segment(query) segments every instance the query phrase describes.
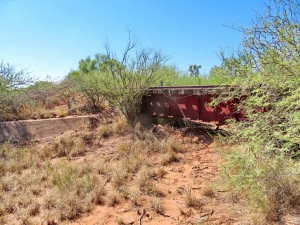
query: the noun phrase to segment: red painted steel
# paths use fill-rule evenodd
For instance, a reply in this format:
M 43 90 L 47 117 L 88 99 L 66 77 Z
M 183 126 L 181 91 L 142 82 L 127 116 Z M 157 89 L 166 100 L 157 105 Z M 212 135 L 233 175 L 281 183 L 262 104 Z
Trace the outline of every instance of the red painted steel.
M 206 122 L 212 122 L 220 125 L 224 124 L 225 120 L 230 118 L 234 118 L 238 120 L 242 119 L 243 117 L 242 113 L 237 112 L 237 104 L 239 103 L 239 99 L 234 99 L 230 101 L 220 103 L 215 107 L 209 105 L 214 96 L 210 94 L 192 95 L 185 95 L 180 94 L 169 96 L 165 94 L 158 94 L 152 93 L 151 95 L 143 97 L 142 108 L 142 113 L 146 113 L 150 115 L 156 115 L 164 117 L 179 118 L 187 118 L 193 120 L 198 120 Z

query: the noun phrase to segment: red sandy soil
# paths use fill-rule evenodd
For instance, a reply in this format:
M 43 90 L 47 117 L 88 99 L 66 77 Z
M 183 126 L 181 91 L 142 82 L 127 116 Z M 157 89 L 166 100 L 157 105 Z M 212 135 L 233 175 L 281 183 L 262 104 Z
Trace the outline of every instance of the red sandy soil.
M 183 135 L 182 132 L 177 131 L 172 135 L 186 147 L 187 151 L 179 154 L 180 158 L 179 162 L 174 162 L 164 167 L 167 173 L 164 177 L 159 179 L 159 185 L 166 196 L 161 198 L 164 210 L 163 213 L 156 213 L 151 207 L 145 196 L 141 201 L 142 206 L 136 207 L 129 201 L 125 200 L 114 207 L 105 206 L 96 206 L 92 211 L 87 214 L 83 215 L 77 220 L 70 222 L 70 224 L 89 224 L 93 225 L 116 224 L 147 224 L 151 225 L 166 224 L 237 224 L 241 225 L 252 224 L 250 215 L 242 201 L 235 196 L 233 196 L 220 185 L 220 176 L 222 169 L 222 160 L 219 153 L 220 150 L 213 144 L 209 135 L 203 135 L 187 134 Z M 95 157 L 108 157 L 114 155 L 114 150 L 111 146 L 115 145 L 121 140 L 111 139 L 105 142 L 101 148 L 88 154 L 79 160 L 89 160 Z M 188 186 L 192 188 L 192 193 L 203 201 L 203 206 L 197 209 L 187 207 L 184 200 L 184 191 Z M 208 185 L 213 185 L 213 196 L 209 197 L 204 196 L 203 191 Z

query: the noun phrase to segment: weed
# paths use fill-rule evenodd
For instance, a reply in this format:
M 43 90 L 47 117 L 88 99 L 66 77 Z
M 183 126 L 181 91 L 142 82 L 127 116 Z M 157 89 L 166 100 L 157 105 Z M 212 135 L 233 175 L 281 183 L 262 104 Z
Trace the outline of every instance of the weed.
M 97 177 L 93 173 L 93 169 L 89 166 L 82 166 L 76 167 L 65 161 L 63 161 L 56 164 L 55 167 L 49 167 L 49 173 L 51 184 L 51 189 L 47 195 L 45 203 L 45 207 L 49 209 L 55 210 L 61 220 L 69 219 L 73 219 L 77 217 L 82 213 L 86 212 L 90 210 L 93 204 L 91 203 L 100 204 L 102 200 L 101 198 L 105 193 L 104 186 Z
M 177 142 L 173 140 L 168 140 L 167 145 L 167 151 L 170 152 L 183 153 L 187 150 L 184 147 L 184 146 Z
M 59 107 L 56 109 L 56 114 L 60 117 L 64 117 L 68 116 L 69 112 L 67 108 Z
M 111 175 L 110 173 L 112 183 L 114 186 L 115 187 L 121 187 L 121 186 L 126 184 L 126 181 L 129 175 L 127 171 L 123 169 L 121 165 L 117 163 L 115 166 L 115 168 L 111 171 Z
M 95 136 L 94 138 L 94 133 L 92 132 L 87 128 L 83 129 L 80 133 L 81 138 L 84 143 L 84 144 L 88 145 L 92 145 L 94 142 Z
M 96 130 L 95 135 L 101 138 L 108 138 L 113 135 L 113 130 L 111 126 L 107 124 L 108 125 L 103 125 L 98 127 Z
M 137 206 L 141 205 L 139 203 L 140 196 L 141 198 L 141 194 L 140 190 L 136 189 L 130 189 L 128 195 L 129 193 L 129 198 L 133 204 L 133 205 Z
M 133 148 L 133 143 L 131 142 L 123 142 L 119 144 L 117 150 L 119 155 L 121 156 L 125 156 L 131 153 Z
M 161 157 L 160 163 L 165 166 L 172 162 L 178 162 L 179 160 L 179 159 L 176 154 L 173 150 L 169 149 L 168 151 L 164 153 Z
M 84 155 L 84 154 L 86 150 L 85 149 L 84 142 L 83 144 L 82 140 L 76 139 L 69 134 L 67 134 L 59 139 L 58 142 L 56 142 L 52 148 L 52 152 L 53 152 L 55 157 L 59 157 L 72 156 L 72 157 L 77 156 Z
M 17 186 L 16 176 L 12 175 L 10 176 L 8 175 L 3 177 L 2 176 L 0 186 L 2 191 L 5 192 L 7 192 L 13 190 L 13 188 Z
M 150 170 L 149 167 L 143 166 L 140 170 L 137 175 L 137 183 L 139 188 L 142 193 L 150 195 L 160 196 L 164 196 L 164 194 L 158 187 L 151 178 L 152 176 L 153 178 L 153 174 Z
M 98 205 L 100 205 L 104 204 L 104 197 L 106 194 L 106 192 L 104 184 L 100 183 L 102 184 L 99 184 L 94 188 L 93 193 L 94 193 L 93 202 Z
M 121 135 L 126 133 L 131 130 L 131 128 L 128 123 L 126 119 L 121 117 L 117 117 L 119 118 L 116 118 L 113 122 L 112 128 L 114 133 Z
M 28 215 L 33 216 L 35 216 L 39 214 L 40 212 L 40 204 L 36 202 L 31 203 L 28 207 L 27 210 Z
M 190 207 L 197 208 L 201 208 L 203 206 L 203 202 L 195 196 L 193 195 L 192 190 L 190 186 L 189 185 L 186 189 L 185 187 L 184 194 L 184 200 L 187 206 Z
M 97 159 L 94 163 L 94 166 L 96 170 L 99 173 L 97 174 L 108 175 L 110 173 L 111 173 L 112 168 L 111 168 L 109 163 L 104 159 L 100 158 L 101 159 Z
M 112 191 L 108 193 L 107 198 L 107 204 L 112 207 L 118 204 L 119 204 L 120 200 L 120 196 L 119 192 L 115 191 Z
M 123 218 L 119 217 L 116 219 L 116 223 L 119 225 L 126 225 L 126 223 L 125 223 Z
M 157 213 L 163 213 L 164 211 L 164 207 L 163 207 L 161 199 L 160 199 L 156 197 L 152 197 L 150 203 L 151 201 L 151 208 Z
M 27 169 L 31 167 L 40 167 L 41 165 L 41 159 L 39 156 L 37 149 L 35 147 L 29 148 L 31 147 L 16 147 L 11 145 L 5 144 L 1 146 L 0 147 L 0 153 L 1 157 L 0 164 L 0 174 L 5 175 L 3 174 L 10 173 L 15 173 L 19 174 L 23 172 L 22 171 Z
M 159 168 L 155 170 L 155 174 L 157 176 L 155 177 L 162 178 L 167 174 L 169 173 L 162 167 L 159 167 Z
M 204 196 L 211 198 L 215 197 L 215 193 L 213 187 L 211 186 L 207 186 L 203 188 L 202 193 Z

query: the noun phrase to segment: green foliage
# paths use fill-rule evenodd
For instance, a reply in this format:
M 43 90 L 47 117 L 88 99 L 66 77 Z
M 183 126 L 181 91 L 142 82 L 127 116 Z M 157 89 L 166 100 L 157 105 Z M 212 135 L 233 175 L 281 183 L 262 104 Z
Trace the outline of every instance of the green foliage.
M 171 86 L 190 85 L 197 85 L 201 84 L 201 78 L 199 77 L 192 77 L 179 71 L 176 67 L 172 66 L 164 66 L 158 71 L 160 79 L 163 83 L 163 86 Z M 154 85 L 157 86 L 161 85 L 158 83 Z
M 24 104 L 28 102 L 28 98 L 23 93 L 23 87 L 31 83 L 32 79 L 30 78 L 25 70 L 21 70 L 17 71 L 12 65 L 8 63 L 6 64 L 2 61 L 0 64 L 0 121 L 8 117 L 13 117 L 9 114 L 14 114 L 19 112 L 20 110 L 24 109 Z
M 219 55 L 222 61 L 222 63 L 220 66 L 216 66 L 212 67 L 207 78 L 208 81 L 212 84 L 236 84 L 237 82 L 236 78 L 243 78 L 254 74 L 255 73 L 250 63 L 252 58 L 253 57 L 249 54 L 244 52 L 239 52 L 236 56 L 234 55 L 229 56 L 231 57 L 226 57 L 224 52 L 220 51 Z
M 202 85 L 221 84 L 228 83 L 226 79 L 224 79 L 221 75 L 214 73 L 210 72 L 209 75 L 193 76 L 183 72 L 180 72 L 176 67 L 172 66 L 163 66 L 158 72 L 160 75 L 160 80 L 163 81 L 163 85 L 166 86 L 174 86 L 195 85 Z M 157 87 L 161 84 L 157 83 L 156 85 Z
M 267 220 L 278 221 L 281 215 L 288 213 L 300 205 L 300 183 L 299 177 L 300 167 L 291 159 L 259 159 L 252 154 L 249 154 L 249 149 L 251 145 L 246 144 L 242 146 L 233 148 L 230 152 L 225 154 L 226 162 L 227 162 L 224 166 L 225 169 L 224 178 L 227 182 L 228 187 L 235 190 L 234 191 L 237 195 L 246 199 L 247 199 L 253 211 L 257 211 L 263 214 Z
M 33 79 L 29 78 L 28 74 L 25 70 L 21 70 L 17 71 L 11 64 L 7 63 L 6 64 L 2 61 L 0 64 L 0 92 L 9 91 L 19 88 L 32 82 L 32 80 Z
M 195 65 L 190 65 L 189 68 L 189 72 L 191 77 L 199 77 L 200 73 L 199 71 L 201 67 L 201 65 L 199 65 L 193 64 Z
M 126 118 L 132 127 L 137 121 L 137 116 L 140 110 L 142 96 L 147 87 L 151 86 L 160 81 L 160 75 L 158 71 L 166 59 L 160 52 L 149 49 L 137 49 L 137 42 L 131 39 L 130 33 L 129 36 L 129 42 L 120 60 L 111 50 L 107 45 L 106 48 L 106 55 L 95 55 L 99 58 L 91 61 L 93 62 L 97 61 L 96 66 L 92 62 L 92 66 L 86 66 L 93 69 L 87 70 L 80 69 L 73 77 L 79 81 L 82 89 L 86 95 L 90 98 L 91 102 L 96 105 L 100 103 L 104 97 L 110 104 L 119 108 Z M 90 57 L 89 59 L 81 62 L 81 64 L 86 61 L 87 65 L 91 63 Z
M 241 123 L 233 124 L 236 132 L 233 138 L 234 143 L 243 143 L 242 149 L 237 157 L 230 158 L 228 168 L 229 180 L 239 179 L 234 184 L 249 194 L 250 201 L 257 202 L 270 220 L 278 220 L 281 213 L 286 212 L 286 209 L 300 206 L 300 201 L 291 202 L 290 198 L 299 199 L 299 183 L 293 181 L 298 179 L 300 175 L 299 166 L 300 141 L 300 39 L 298 30 L 300 22 L 299 12 L 300 8 L 298 1 L 290 0 L 274 1 L 262 15 L 258 15 L 251 28 L 239 28 L 245 35 L 243 52 L 238 55 L 244 57 L 226 58 L 224 74 L 235 77 L 233 84 L 238 84 L 243 89 L 247 89 L 249 94 L 242 104 L 243 110 L 247 116 L 246 120 Z M 240 95 L 241 90 L 237 90 L 230 97 Z M 263 197 L 260 201 L 256 196 Z M 281 186 L 284 190 L 279 192 Z

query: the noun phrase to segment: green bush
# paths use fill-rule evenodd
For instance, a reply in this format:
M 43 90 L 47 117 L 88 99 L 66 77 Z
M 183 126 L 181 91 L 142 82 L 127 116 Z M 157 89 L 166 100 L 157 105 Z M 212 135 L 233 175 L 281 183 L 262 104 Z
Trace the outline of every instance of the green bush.
M 223 69 L 228 75 L 237 74 L 233 84 L 237 84 L 240 88 L 227 97 L 241 96 L 241 89 L 247 89 L 248 94 L 241 104 L 247 118 L 242 122 L 232 124 L 235 132 L 232 138 L 233 143 L 241 143 L 241 149 L 237 152 L 231 153 L 226 168 L 228 181 L 233 183 L 236 188 L 244 190 L 252 205 L 256 205 L 256 209 L 263 211 L 269 220 L 279 220 L 281 214 L 287 213 L 290 208 L 294 208 L 300 205 L 299 198 L 300 185 L 298 181 L 300 176 L 299 164 L 300 144 L 300 81 L 299 26 L 300 6 L 298 2 L 293 0 L 274 0 L 262 15 L 258 15 L 251 28 L 240 28 L 245 35 L 244 45 L 244 51 L 238 55 L 248 59 L 238 57 L 230 61 L 230 65 Z

